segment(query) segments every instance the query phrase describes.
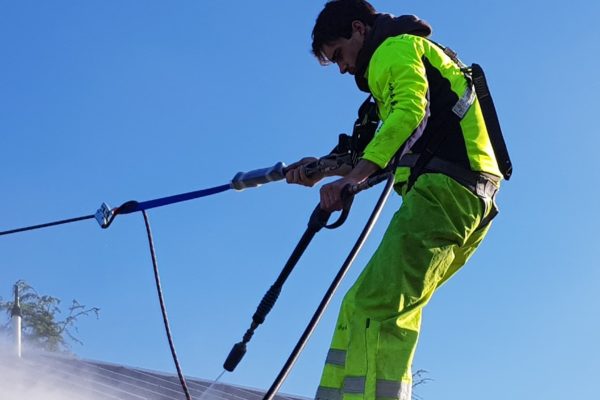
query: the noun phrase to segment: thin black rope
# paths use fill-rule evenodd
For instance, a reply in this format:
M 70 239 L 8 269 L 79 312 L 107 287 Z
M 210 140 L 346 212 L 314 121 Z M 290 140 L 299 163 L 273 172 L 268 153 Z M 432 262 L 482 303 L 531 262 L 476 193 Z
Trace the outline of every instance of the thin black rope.
M 179 378 L 182 387 L 187 400 L 192 400 L 186 381 L 181 369 L 174 345 L 170 329 L 165 305 L 161 286 L 157 262 L 153 240 L 148 217 L 146 211 L 142 210 L 147 233 L 151 256 L 153 265 L 155 281 L 165 328 L 166 333 L 173 359 Z
M 21 232 L 34 230 L 59 225 L 71 223 L 89 219 L 95 218 L 94 214 L 73 218 L 61 220 L 56 221 L 43 224 L 36 225 L 5 231 L 0 231 L 0 236 L 12 234 Z

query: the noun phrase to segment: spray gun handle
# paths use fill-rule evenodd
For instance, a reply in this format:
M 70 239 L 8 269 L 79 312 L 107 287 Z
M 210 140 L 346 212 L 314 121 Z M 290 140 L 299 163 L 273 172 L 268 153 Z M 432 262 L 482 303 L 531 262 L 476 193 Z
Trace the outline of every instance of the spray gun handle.
M 311 178 L 320 173 L 324 174 L 328 172 L 337 170 L 344 166 L 349 164 L 348 155 L 342 154 L 330 154 L 319 159 L 304 166 L 303 167 L 305 175 L 309 178 Z
M 342 225 L 346 220 L 349 214 L 354 198 L 354 196 L 364 190 L 376 185 L 385 180 L 390 176 L 391 172 L 384 172 L 371 176 L 362 183 L 355 185 L 346 185 L 342 190 L 341 196 L 343 203 L 343 208 L 340 215 L 336 221 L 323 227 L 327 229 L 335 229 Z
M 360 193 L 360 192 L 376 185 L 384 181 L 390 177 L 390 175 L 393 175 L 393 172 L 387 171 L 382 171 L 370 177 L 361 183 L 356 185 L 348 186 L 345 189 L 347 195 L 354 195 Z
M 315 159 L 314 161 L 307 163 L 303 165 L 292 164 L 292 165 L 283 169 L 284 177 L 290 170 L 300 169 L 307 178 L 312 178 L 317 176 L 317 174 L 321 173 L 326 171 L 326 169 L 322 162 L 323 159 Z
M 303 170 L 305 176 L 309 178 L 312 178 L 318 174 L 321 170 L 319 163 L 320 160 L 317 160 L 305 165 L 301 167 Z
M 330 224 L 324 226 L 324 228 L 332 230 L 335 229 L 344 224 L 349 214 L 354 198 L 354 193 L 352 191 L 353 186 L 347 185 L 342 189 L 341 198 L 342 196 L 343 206 L 340 215 L 336 221 Z

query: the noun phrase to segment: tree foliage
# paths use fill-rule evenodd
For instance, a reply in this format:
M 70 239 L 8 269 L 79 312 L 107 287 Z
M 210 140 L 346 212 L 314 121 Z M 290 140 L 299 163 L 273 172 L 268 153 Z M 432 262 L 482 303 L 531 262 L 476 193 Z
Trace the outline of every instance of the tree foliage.
M 69 342 L 84 343 L 76 337 L 77 329 L 76 323 L 80 317 L 94 315 L 98 318 L 100 309 L 96 307 L 88 307 L 73 299 L 67 310 L 66 316 L 61 319 L 62 311 L 60 307 L 61 299 L 48 295 L 41 295 L 22 279 L 15 283 L 18 289 L 22 320 L 22 333 L 24 340 L 48 351 L 69 352 Z M 2 330 L 9 331 L 11 323 L 10 319 L 14 301 L 3 301 L 0 297 L 0 311 L 4 310 L 9 320 L 2 326 Z
M 433 381 L 433 379 L 427 377 L 428 371 L 421 369 L 420 369 L 413 373 L 412 378 L 413 376 L 413 385 L 412 383 L 413 391 L 412 396 L 414 400 L 422 400 L 422 397 L 418 395 L 414 392 L 414 389 L 419 386 L 427 383 L 431 381 Z

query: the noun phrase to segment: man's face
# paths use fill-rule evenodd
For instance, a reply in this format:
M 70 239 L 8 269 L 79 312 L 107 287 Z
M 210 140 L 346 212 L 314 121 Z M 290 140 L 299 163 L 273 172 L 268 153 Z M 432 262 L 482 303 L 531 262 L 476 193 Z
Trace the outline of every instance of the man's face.
M 365 34 L 365 25 L 359 21 L 354 21 L 353 24 L 352 36 L 348 39 L 342 38 L 337 39 L 327 44 L 323 45 L 322 51 L 326 58 L 331 62 L 337 64 L 342 74 L 347 72 L 353 76 L 355 73 L 357 56 L 363 45 Z

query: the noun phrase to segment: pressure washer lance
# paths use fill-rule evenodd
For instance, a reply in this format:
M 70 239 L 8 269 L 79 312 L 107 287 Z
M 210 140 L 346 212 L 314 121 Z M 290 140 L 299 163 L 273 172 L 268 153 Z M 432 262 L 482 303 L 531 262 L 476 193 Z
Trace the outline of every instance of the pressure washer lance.
M 206 189 L 180 194 L 142 202 L 133 201 L 129 201 L 116 208 L 112 209 L 104 202 L 97 211 L 95 217 L 100 226 L 104 229 L 108 228 L 112 223 L 117 215 L 121 215 L 163 206 L 208 196 L 223 192 L 232 189 L 237 191 L 241 191 L 247 188 L 257 187 L 266 183 L 282 180 L 287 172 L 283 162 L 279 162 L 271 167 L 253 170 L 246 172 L 238 172 L 231 181 L 227 184 Z
M 275 282 L 267 291 L 260 302 L 252 318 L 251 324 L 243 336 L 242 340 L 234 345 L 223 365 L 224 369 L 232 373 L 247 352 L 247 344 L 251 339 L 256 329 L 264 322 L 267 315 L 272 309 L 280 294 L 283 286 L 295 266 L 317 232 L 323 228 L 330 229 L 334 229 L 342 225 L 345 221 L 348 215 L 354 196 L 361 191 L 376 185 L 381 182 L 389 178 L 391 174 L 387 172 L 374 175 L 358 185 L 349 185 L 344 188 L 342 192 L 342 197 L 344 204 L 341 214 L 337 221 L 331 224 L 326 225 L 332 213 L 322 209 L 318 203 L 310 217 L 307 228 L 300 240 L 287 261 Z
M 212 188 L 156 199 L 143 202 L 129 201 L 114 209 L 112 209 L 104 202 L 96 213 L 95 218 L 104 230 L 109 227 L 117 215 L 127 214 L 148 209 L 165 206 L 171 204 L 208 196 L 232 189 L 239 191 L 249 188 L 258 187 L 264 184 L 277 181 L 284 179 L 288 169 L 283 162 L 278 162 L 274 166 L 245 172 L 238 172 L 234 177 L 229 184 L 219 186 Z M 330 155 L 321 158 L 303 167 L 305 175 L 309 177 L 319 173 L 324 174 L 328 172 L 339 168 L 347 161 L 345 156 Z
M 284 179 L 288 170 L 281 161 L 271 167 L 236 173 L 230 183 L 215 187 L 166 197 L 140 202 L 134 200 L 126 202 L 116 208 L 112 208 L 106 203 L 102 203 L 99 209 L 93 214 L 24 227 L 0 232 L 1 236 L 66 224 L 95 218 L 100 226 L 105 229 L 111 225 L 117 215 L 127 214 L 203 197 L 212 195 L 232 189 L 239 191 L 253 187 L 257 187 L 263 184 Z M 324 173 L 338 168 L 345 162 L 342 157 L 326 156 L 304 167 L 307 177 L 319 172 Z

